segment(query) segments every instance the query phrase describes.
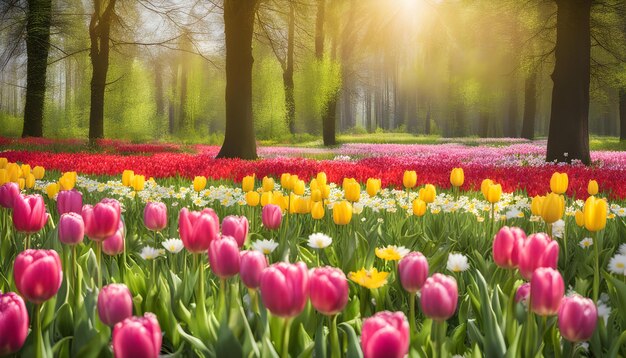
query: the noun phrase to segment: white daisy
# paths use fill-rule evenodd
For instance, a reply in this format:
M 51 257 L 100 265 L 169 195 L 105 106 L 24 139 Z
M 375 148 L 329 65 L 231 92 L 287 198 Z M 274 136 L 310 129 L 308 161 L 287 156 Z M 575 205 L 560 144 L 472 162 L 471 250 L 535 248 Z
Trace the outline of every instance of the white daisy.
M 505 217 L 506 215 L 506 219 L 523 218 L 524 216 L 523 212 L 515 208 L 506 212 Z
M 267 240 L 263 239 L 265 240 L 258 240 L 253 243 L 252 244 L 252 248 L 257 251 L 259 251 L 266 255 L 271 253 L 272 252 L 278 247 L 278 243 L 272 240 Z
M 593 245 L 593 239 L 588 237 L 580 241 L 579 246 L 580 246 L 585 249 L 588 248 Z
M 179 253 L 184 247 L 182 240 L 173 238 L 170 238 L 170 239 L 163 241 L 162 244 L 165 249 L 171 253 Z
M 618 254 L 611 258 L 608 267 L 609 271 L 615 274 L 617 274 L 626 275 L 626 255 L 624 255 Z
M 309 236 L 308 242 L 308 246 L 312 248 L 318 249 L 322 249 L 327 247 L 333 242 L 332 238 L 322 233 L 314 233 Z
M 589 343 L 587 342 L 580 342 L 578 345 L 583 352 L 588 352 L 589 348 Z
M 611 312 L 611 307 L 604 303 L 600 303 L 597 305 L 597 309 L 598 317 L 603 319 L 605 326 L 607 325 L 609 316 L 610 316 Z
M 141 257 L 145 260 L 150 260 L 155 259 L 164 254 L 164 250 L 163 249 L 159 249 L 147 246 L 145 246 L 142 250 L 140 254 Z
M 619 245 L 619 254 L 624 255 L 626 255 L 626 243 Z
M 450 253 L 448 258 L 447 265 L 447 270 L 454 272 L 461 272 L 466 271 L 469 267 L 468 259 L 465 255 L 458 253 Z
M 565 227 L 565 222 L 562 220 L 558 220 L 552 224 L 552 230 L 553 236 L 558 238 L 562 238 L 564 233 Z

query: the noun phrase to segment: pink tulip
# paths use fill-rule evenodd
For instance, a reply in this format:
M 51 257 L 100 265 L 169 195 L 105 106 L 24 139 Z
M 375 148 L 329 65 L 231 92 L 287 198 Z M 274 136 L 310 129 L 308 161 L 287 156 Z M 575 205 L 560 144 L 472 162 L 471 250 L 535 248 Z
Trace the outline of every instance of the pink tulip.
M 84 238 L 84 223 L 81 215 L 74 212 L 67 212 L 69 213 L 62 214 L 59 220 L 58 227 L 58 237 L 61 242 L 67 245 L 75 245 L 82 242 Z
M 13 209 L 13 203 L 16 197 L 20 195 L 20 189 L 18 184 L 13 182 L 9 182 L 0 186 L 0 206 L 9 209 Z
M 243 246 L 247 237 L 249 225 L 247 218 L 244 216 L 228 216 L 223 219 L 222 224 L 222 235 L 227 236 L 233 237 L 238 243 L 239 247 Z
M 517 267 L 518 263 L 518 252 L 523 243 L 526 238 L 525 232 L 521 229 L 516 227 L 511 227 L 503 226 L 494 237 L 492 252 L 494 261 L 499 266 L 506 269 L 511 269 Z
M 36 195 L 20 195 L 16 196 L 13 205 L 13 222 L 14 226 L 17 231 L 30 234 L 38 232 L 42 229 L 47 222 L 48 216 L 43 198 L 39 195 L 35 194 Z
M 5 356 L 15 353 L 20 350 L 23 345 L 28 334 L 29 326 L 29 317 L 23 299 L 18 295 L 12 292 L 4 294 L 0 293 L 0 333 L 0 356 Z
M 211 209 L 205 209 L 201 211 L 189 211 L 186 207 L 180 211 L 179 218 L 179 231 L 180 237 L 186 249 L 193 253 L 199 253 L 207 251 L 211 241 L 219 237 L 219 219 L 216 213 Z
M 330 316 L 334 315 L 342 311 L 348 302 L 349 296 L 349 289 L 347 280 L 345 274 L 340 270 L 336 268 L 328 266 L 314 269 L 311 273 L 309 279 L 309 292 L 311 303 L 316 310 L 325 315 Z
M 162 339 L 162 333 L 158 322 L 154 314 L 148 312 L 142 317 L 130 317 L 118 323 L 114 326 L 112 341 L 114 354 L 116 358 L 134 358 L 138 357 L 145 358 L 158 358 L 161 349 Z
M 532 277 L 533 273 L 537 268 L 544 267 L 556 268 L 558 259 L 559 249 L 558 242 L 551 240 L 549 236 L 543 233 L 537 233 L 529 236 L 519 248 L 518 257 L 518 264 L 520 273 L 524 278 L 528 280 Z
M 91 240 L 98 241 L 102 241 L 111 236 L 114 235 L 118 228 L 121 215 L 120 203 L 113 199 L 104 199 L 94 206 L 88 205 L 83 206 L 81 215 L 82 215 L 85 225 L 85 233 Z
M 160 231 L 164 229 L 167 225 L 167 208 L 165 204 L 160 202 L 150 202 L 145 205 L 144 211 L 144 224 L 149 230 L 154 231 Z
M 268 266 L 266 257 L 260 251 L 242 251 L 240 259 L 240 277 L 245 286 L 252 289 L 255 289 L 259 287 L 262 273 L 264 269 Z
M 593 334 L 596 327 L 597 319 L 598 315 L 596 306 L 592 300 L 588 298 L 584 298 L 576 294 L 562 300 L 558 313 L 558 324 L 561 335 L 567 340 L 573 342 L 579 342 L 589 340 Z
M 53 250 L 34 250 L 30 249 L 22 252 L 17 256 L 14 262 L 14 280 L 19 293 L 29 301 L 36 304 L 40 304 L 48 300 L 54 296 L 60 288 L 63 276 L 61 262 L 57 252 Z
M 132 296 L 127 286 L 123 284 L 110 284 L 103 287 L 99 293 L 97 303 L 98 314 L 101 321 L 108 326 L 113 327 L 118 323 L 132 316 L 133 305 Z
M 104 253 L 110 256 L 114 256 L 120 254 L 124 252 L 125 244 L 125 230 L 124 223 L 120 220 L 118 228 L 116 232 L 111 236 L 105 239 L 102 243 L 102 249 Z
M 272 265 L 263 271 L 261 278 L 260 286 L 263 303 L 272 314 L 282 317 L 291 317 L 296 316 L 301 313 L 305 306 L 308 298 L 309 286 L 308 269 L 303 262 L 292 264 L 281 262 Z
M 280 207 L 276 205 L 272 204 L 267 204 L 269 205 L 264 206 L 262 210 L 262 220 L 263 224 L 267 229 L 274 230 L 278 229 L 280 227 L 282 220 L 282 211 Z
M 420 302 L 424 315 L 436 321 L 444 321 L 453 316 L 457 308 L 458 294 L 457 282 L 454 278 L 438 273 L 427 279 L 421 290 Z
M 410 339 L 409 326 L 407 319 L 402 312 L 394 312 L 385 311 L 376 313 L 374 316 L 368 318 L 363 322 L 361 340 L 361 345 L 364 358 L 376 358 L 380 357 L 397 358 L 401 358 L 406 356 L 408 352 Z
M 428 276 L 429 270 L 428 262 L 425 256 L 419 252 L 411 252 L 403 258 L 400 261 L 398 265 L 398 271 L 401 283 L 406 292 L 415 293 L 423 287 Z
M 208 252 L 210 265 L 213 272 L 219 277 L 223 279 L 229 278 L 235 275 L 239 272 L 240 262 L 240 254 L 238 245 L 234 238 L 227 236 L 222 237 L 211 241 Z
M 521 303 L 526 303 L 528 298 L 530 294 L 530 283 L 524 283 L 518 287 L 517 292 L 516 290 L 515 301 L 516 303 L 523 302 Z
M 83 203 L 83 198 L 82 193 L 74 189 L 68 190 L 60 191 L 57 195 L 57 208 L 59 215 L 71 212 L 81 214 Z
M 555 315 L 558 311 L 565 292 L 563 279 L 560 273 L 554 269 L 545 267 L 541 267 L 534 271 L 530 283 L 530 295 L 531 311 L 541 316 L 546 316 Z

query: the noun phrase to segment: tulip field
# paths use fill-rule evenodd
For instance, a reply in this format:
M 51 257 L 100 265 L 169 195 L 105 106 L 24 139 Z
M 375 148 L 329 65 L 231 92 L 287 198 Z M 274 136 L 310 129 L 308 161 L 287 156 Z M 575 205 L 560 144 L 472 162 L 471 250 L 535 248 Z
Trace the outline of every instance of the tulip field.
M 213 147 L 200 146 L 188 151 L 173 145 L 108 143 L 102 151 L 49 150 L 12 143 L 10 149 L 0 153 L 0 356 L 37 357 L 508 357 L 626 357 L 626 153 L 592 152 L 593 165 L 542 163 L 546 147 L 536 143 L 513 143 L 503 146 L 349 144 L 330 150 L 263 147 L 259 161 L 214 159 Z M 51 144 L 64 149 L 72 144 Z

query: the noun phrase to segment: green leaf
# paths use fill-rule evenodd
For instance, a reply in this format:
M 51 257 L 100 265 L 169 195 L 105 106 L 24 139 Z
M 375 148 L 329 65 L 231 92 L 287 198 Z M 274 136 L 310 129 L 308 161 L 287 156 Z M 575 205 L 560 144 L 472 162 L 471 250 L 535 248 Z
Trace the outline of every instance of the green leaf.
M 348 343 L 347 347 L 346 358 L 362 358 L 363 354 L 360 347 L 360 343 L 355 331 L 351 326 L 344 322 L 337 326 L 346 334 Z
M 179 325 L 177 325 L 177 330 L 183 339 L 188 343 L 195 349 L 200 352 L 205 356 L 215 356 L 207 346 L 199 339 L 185 332 L 183 328 Z

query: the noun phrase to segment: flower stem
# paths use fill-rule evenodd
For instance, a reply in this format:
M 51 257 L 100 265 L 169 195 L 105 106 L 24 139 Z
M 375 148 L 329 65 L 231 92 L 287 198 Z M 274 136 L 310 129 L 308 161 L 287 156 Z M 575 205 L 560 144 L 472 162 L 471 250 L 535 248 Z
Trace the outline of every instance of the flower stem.
M 292 320 L 290 317 L 286 317 L 284 323 L 284 335 L 282 345 L 283 343 L 281 357 L 286 358 L 290 357 L 289 356 L 289 345 L 290 331 Z
M 410 307 L 409 313 L 409 317 L 410 335 L 411 335 L 415 334 L 416 330 L 415 323 L 415 309 L 416 293 L 410 291 L 409 296 L 409 309 Z
M 34 320 L 33 325 L 34 325 L 33 329 L 35 336 L 35 358 L 44 358 L 44 348 L 40 314 L 41 308 L 41 304 L 35 304 L 33 310 L 34 308 Z
M 30 234 L 27 234 L 26 237 L 25 241 L 25 245 L 24 249 L 26 250 L 30 249 Z
M 337 328 L 337 316 L 336 314 L 332 316 L 328 316 L 329 322 L 330 331 L 331 353 L 331 357 L 335 358 L 336 357 L 341 357 L 341 349 L 339 344 L 339 340 Z
M 600 285 L 599 278 L 599 245 L 597 237 L 597 232 L 592 232 L 593 243 L 595 256 L 595 267 L 594 271 L 593 292 L 593 300 L 597 303 L 599 295 L 599 283 Z
M 102 273 L 101 260 L 102 252 L 101 254 L 102 248 L 102 242 L 100 241 L 96 241 L 96 252 L 97 268 L 98 282 L 98 286 L 96 287 L 101 288 L 102 286 Z

